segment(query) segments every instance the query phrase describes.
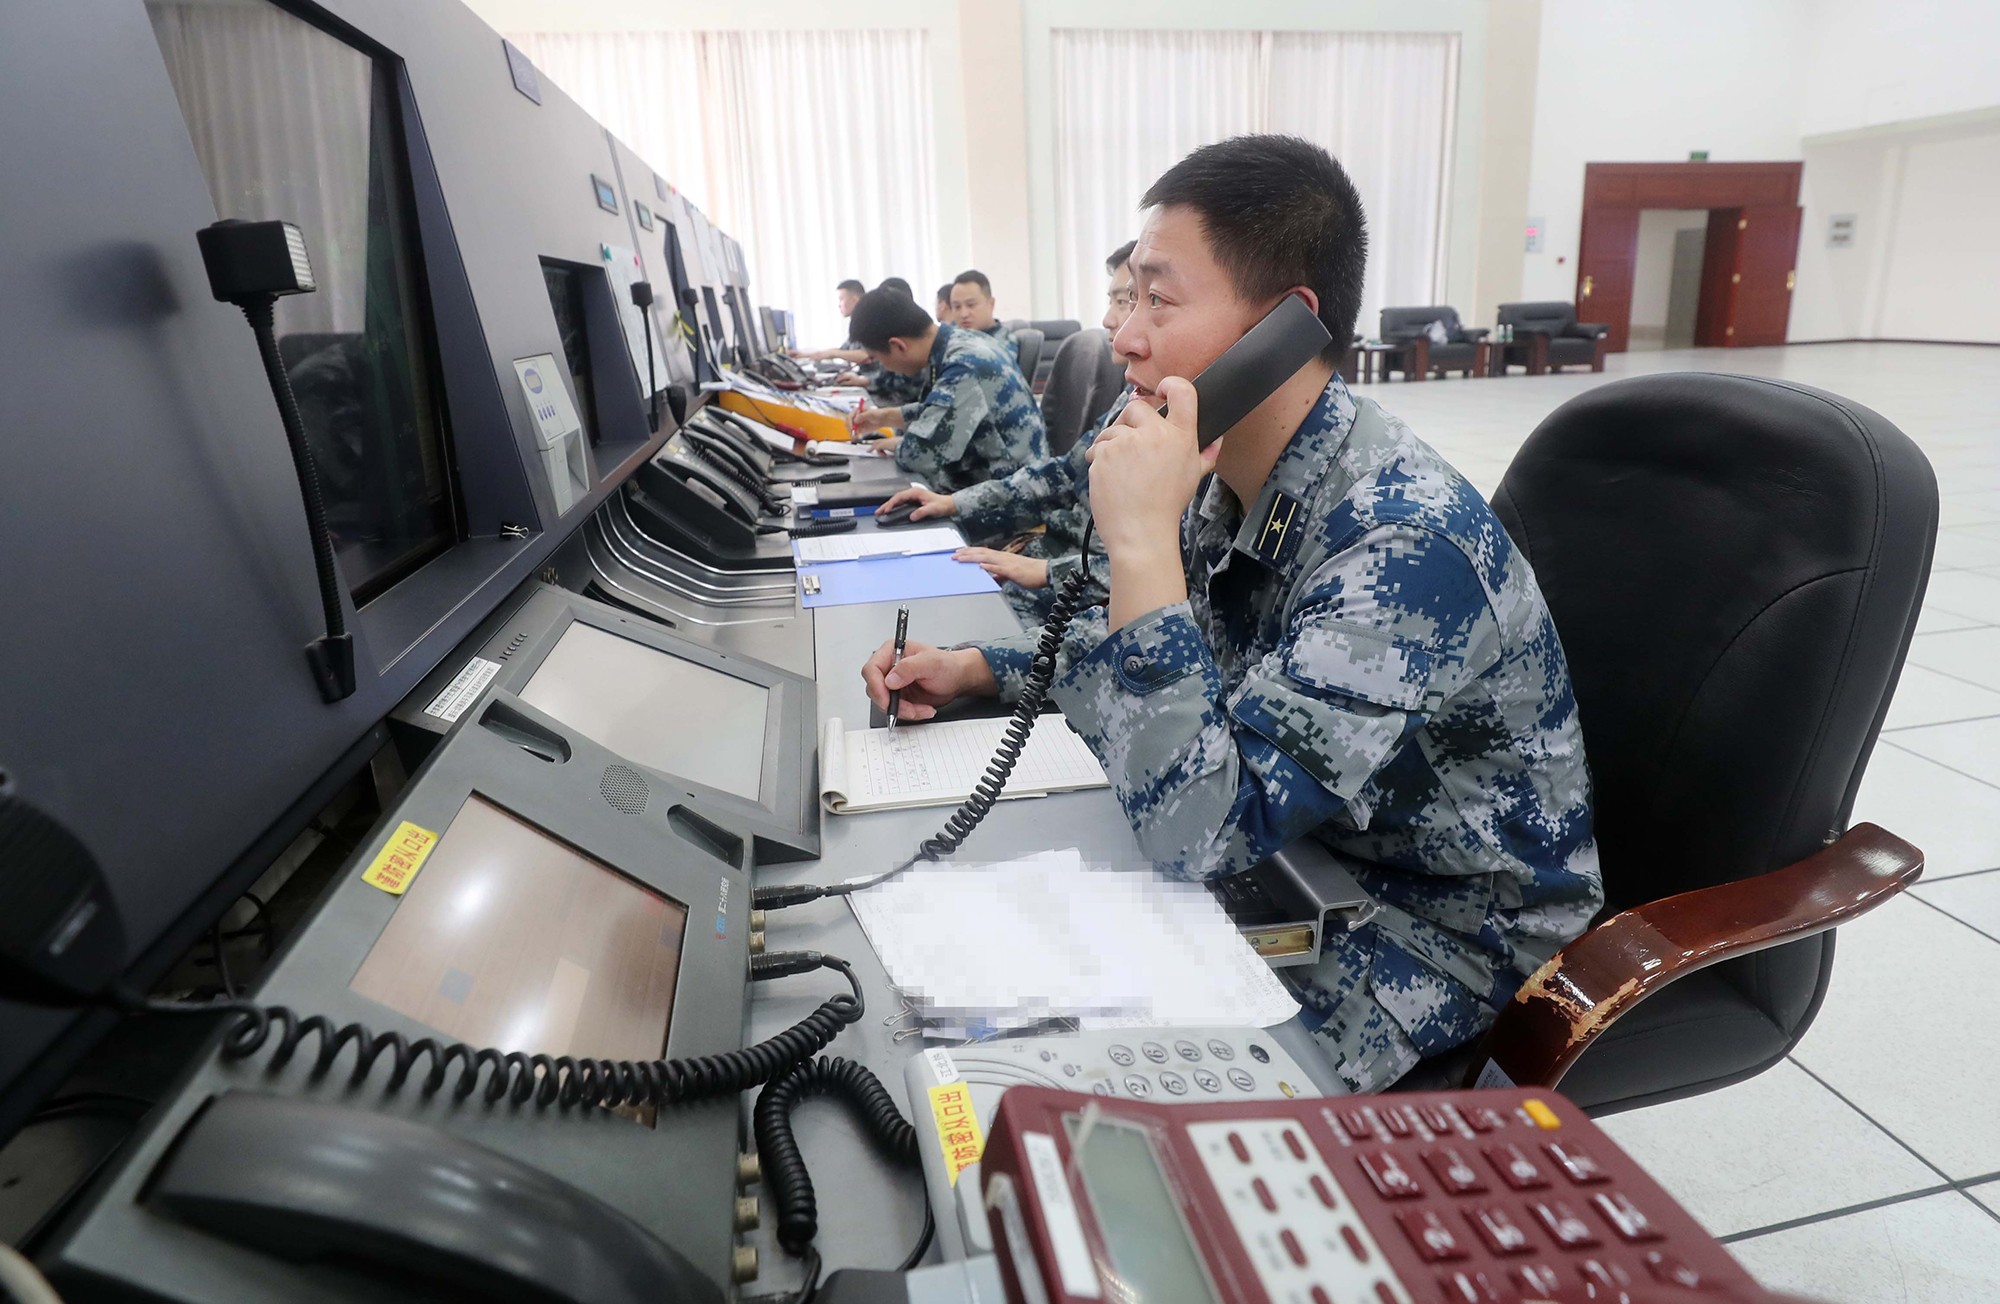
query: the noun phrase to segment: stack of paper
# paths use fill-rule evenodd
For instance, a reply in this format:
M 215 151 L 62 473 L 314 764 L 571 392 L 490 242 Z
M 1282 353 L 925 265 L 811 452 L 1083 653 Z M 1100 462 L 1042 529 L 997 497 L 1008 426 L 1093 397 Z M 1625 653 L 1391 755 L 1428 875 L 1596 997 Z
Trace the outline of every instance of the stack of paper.
M 927 865 L 847 898 L 892 982 L 934 1035 L 960 1037 L 1032 1026 L 1053 1019 L 1072 1019 L 1085 1029 L 1132 1026 L 1275 1025 L 1296 1015 L 1300 1007 L 1268 966 L 1254 952 L 1204 886 L 1170 880 L 1154 870 L 1087 867 L 1075 848 L 990 866 Z
M 795 539 L 792 545 L 797 563 L 805 564 L 858 560 L 865 557 L 892 557 L 954 551 L 965 546 L 965 540 L 956 528 L 948 526 L 888 530 Z

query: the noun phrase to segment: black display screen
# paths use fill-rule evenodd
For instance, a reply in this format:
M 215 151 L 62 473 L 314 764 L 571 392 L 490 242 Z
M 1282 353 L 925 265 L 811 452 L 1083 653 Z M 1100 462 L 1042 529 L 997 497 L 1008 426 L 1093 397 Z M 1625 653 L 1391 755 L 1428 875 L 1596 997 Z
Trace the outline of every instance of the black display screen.
M 148 0 L 148 13 L 219 217 L 291 222 L 301 229 L 318 290 L 280 298 L 275 309 L 279 353 L 300 407 L 343 577 L 361 606 L 458 539 L 460 517 L 416 229 L 395 70 L 386 63 L 265 0 Z

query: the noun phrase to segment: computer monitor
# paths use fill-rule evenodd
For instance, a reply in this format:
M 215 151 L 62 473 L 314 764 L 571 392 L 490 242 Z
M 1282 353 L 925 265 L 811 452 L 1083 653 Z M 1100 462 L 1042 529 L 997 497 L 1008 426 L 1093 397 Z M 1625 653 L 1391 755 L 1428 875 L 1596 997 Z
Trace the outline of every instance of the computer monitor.
M 586 437 L 594 445 L 600 440 L 600 434 L 590 336 L 586 321 L 585 276 L 603 276 L 602 270 L 546 258 L 541 261 L 544 281 L 562 345 L 562 354 L 574 386 L 578 410 Z
M 372 1032 L 532 1054 L 642 1061 L 719 1055 L 744 1046 L 751 901 L 747 829 L 689 811 L 683 795 L 506 692 L 487 695 L 414 777 L 262 980 L 257 1000 Z M 547 1106 L 455 1094 L 462 1060 L 449 1062 L 435 1091 L 423 1090 L 433 1061 L 420 1060 L 393 1090 L 395 1055 L 384 1052 L 357 1085 L 351 1047 L 322 1072 L 311 1033 L 294 1056 L 227 1059 L 211 1048 L 176 1092 L 161 1101 L 43 1261 L 72 1298 L 295 1299 L 340 1292 L 351 1279 L 312 1255 L 289 1258 L 192 1228 L 152 1202 L 152 1185 L 182 1134 L 217 1096 L 247 1093 L 391 1115 L 484 1147 L 564 1181 L 618 1210 L 721 1281 L 731 1258 L 739 1120 L 734 1099 L 642 1110 Z
M 762 306 L 757 310 L 764 334 L 771 349 L 777 351 L 788 349 L 795 346 L 786 336 L 780 315 L 769 306 Z
M 752 831 L 760 863 L 818 856 L 820 847 L 816 757 L 817 727 L 816 688 L 811 677 L 697 643 L 643 616 L 535 581 L 519 600 L 489 619 L 427 677 L 391 717 L 401 738 L 417 753 L 436 745 L 491 687 L 506 691 L 631 762 L 677 785 L 699 810 L 711 810 Z
M 269 0 L 147 0 L 146 8 L 196 156 L 221 218 L 289 220 L 299 227 L 319 288 L 279 298 L 274 312 L 278 351 L 298 402 L 343 577 L 358 607 L 412 573 L 461 537 L 444 405 L 431 336 L 430 314 L 397 94 L 397 67 Z
M 349 984 L 351 989 L 455 1040 L 510 1051 L 619 1060 L 656 1059 L 667 1043 L 688 915 L 687 905 L 637 883 L 475 792 L 452 818 Z
M 523 700 L 576 727 L 620 755 L 662 772 L 700 779 L 709 786 L 751 801 L 760 799 L 764 778 L 764 743 L 770 710 L 771 687 L 743 679 L 583 621 L 572 620 L 518 692 Z

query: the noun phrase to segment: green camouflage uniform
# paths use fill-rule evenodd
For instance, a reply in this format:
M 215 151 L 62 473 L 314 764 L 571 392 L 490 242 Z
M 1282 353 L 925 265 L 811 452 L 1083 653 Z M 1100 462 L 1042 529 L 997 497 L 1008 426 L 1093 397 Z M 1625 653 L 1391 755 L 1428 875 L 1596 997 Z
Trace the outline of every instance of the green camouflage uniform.
M 898 466 L 918 477 L 938 492 L 951 493 L 986 480 L 1002 477 L 1048 454 L 1047 438 L 1038 407 L 1017 368 L 980 332 L 962 331 L 948 325 L 937 326 L 922 400 L 903 406 L 904 428 L 895 456 Z
M 1173 874 L 1206 879 L 1240 872 L 1308 834 L 1346 857 L 1377 910 L 1368 920 L 1328 940 L 1317 963 L 1281 971 L 1305 1006 L 1301 1017 L 1352 1090 L 1383 1089 L 1420 1061 L 1476 1037 L 1526 976 L 1585 928 L 1603 900 L 1592 821 L 1591 792 L 1570 678 L 1553 622 L 1529 566 L 1479 493 L 1400 422 L 1364 399 L 1365 420 L 1338 375 L 1285 450 L 1248 513 L 1218 477 L 1182 520 L 1190 600 L 1147 614 L 1107 637 L 1101 612 L 1076 622 L 1053 695 L 1103 763 L 1145 853 Z M 1018 693 L 1033 639 L 1029 636 L 981 647 L 1007 693 Z

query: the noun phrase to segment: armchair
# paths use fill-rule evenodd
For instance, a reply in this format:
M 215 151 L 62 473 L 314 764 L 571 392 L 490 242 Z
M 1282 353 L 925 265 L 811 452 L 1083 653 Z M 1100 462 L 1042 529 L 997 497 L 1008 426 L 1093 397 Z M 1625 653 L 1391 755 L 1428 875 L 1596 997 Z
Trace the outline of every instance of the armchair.
M 1384 366 L 1402 370 L 1408 380 L 1423 380 L 1433 371 L 1459 370 L 1470 378 L 1483 362 L 1483 342 L 1489 331 L 1484 328 L 1465 328 L 1454 308 L 1446 305 L 1382 308 L 1379 329 L 1382 342 L 1401 346 L 1398 352 L 1387 356 Z M 1429 338 L 1427 330 L 1432 322 L 1442 322 L 1449 341 L 1440 345 Z
M 1846 821 L 1920 613 L 1938 521 L 1937 483 L 1921 451 L 1880 415 L 1831 394 L 1776 380 L 1684 373 L 1616 381 L 1564 404 L 1529 437 L 1493 499 L 1498 516 L 1535 568 L 1569 659 L 1593 783 L 1607 915 L 1528 978 L 1477 1049 L 1427 1061 L 1399 1087 L 1447 1086 L 1487 1065 L 1519 1084 L 1555 1088 L 1600 1115 L 1710 1090 L 1754 1075 L 1786 1055 L 1815 1017 L 1832 969 L 1834 927 L 1882 903 L 1921 875 L 1922 852 L 1876 826 Z
M 1609 326 L 1576 321 L 1574 305 L 1561 301 L 1502 303 L 1498 311 L 1498 324 L 1513 327 L 1516 339 L 1502 346 L 1501 374 L 1518 362 L 1533 376 L 1569 365 L 1590 365 L 1593 371 L 1604 371 Z

